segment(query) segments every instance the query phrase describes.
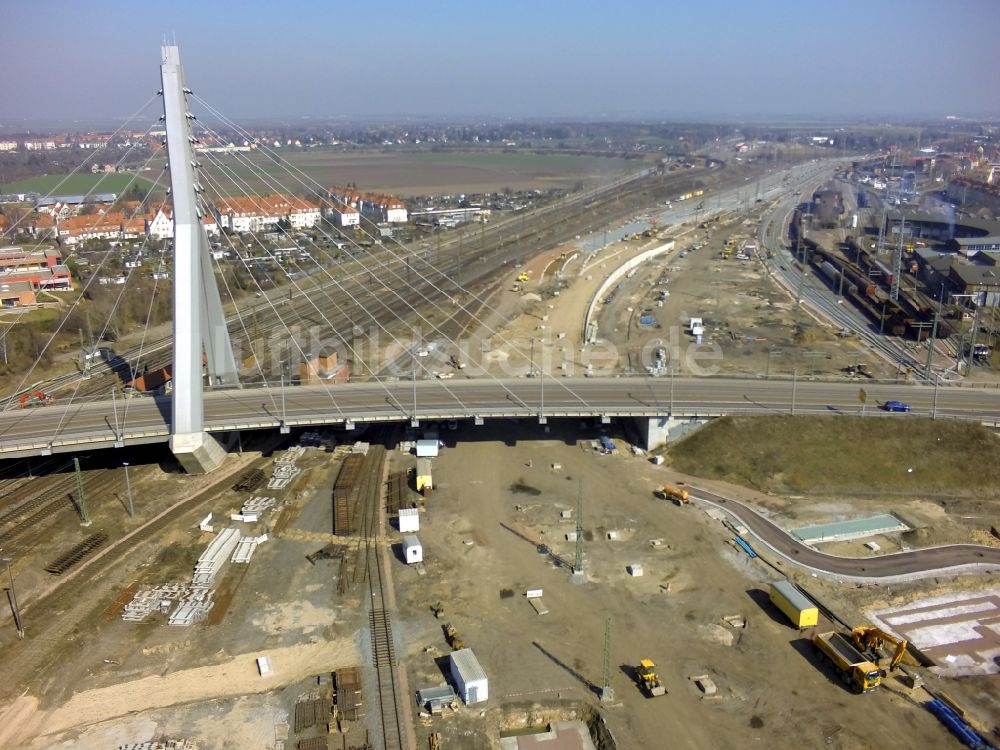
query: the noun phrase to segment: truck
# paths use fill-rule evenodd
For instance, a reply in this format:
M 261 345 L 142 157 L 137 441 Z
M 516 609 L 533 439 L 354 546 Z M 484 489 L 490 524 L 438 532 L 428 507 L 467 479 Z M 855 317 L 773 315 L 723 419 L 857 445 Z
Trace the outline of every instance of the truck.
M 688 491 L 682 487 L 674 485 L 663 485 L 655 490 L 653 493 L 664 498 L 672 500 L 678 505 L 683 505 L 690 502 L 690 497 Z
M 785 614 L 795 627 L 802 629 L 816 626 L 818 622 L 818 607 L 804 595 L 790 582 L 786 580 L 780 580 L 770 583 L 770 601 Z
M 867 693 L 878 689 L 881 684 L 881 673 L 878 666 L 870 661 L 857 650 L 848 636 L 836 631 L 815 634 L 812 640 L 818 655 L 835 669 L 844 683 L 858 693 Z

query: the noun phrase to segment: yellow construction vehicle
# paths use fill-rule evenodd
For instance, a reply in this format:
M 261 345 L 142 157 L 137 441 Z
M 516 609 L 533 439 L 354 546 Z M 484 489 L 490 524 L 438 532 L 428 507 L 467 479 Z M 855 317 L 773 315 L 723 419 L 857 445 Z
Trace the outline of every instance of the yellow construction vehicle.
M 642 659 L 639 664 L 635 669 L 637 677 L 641 684 L 641 686 L 650 697 L 660 696 L 666 693 L 665 687 L 657 676 L 655 663 L 649 659 Z
M 521 272 L 517 277 L 517 281 L 523 283 L 529 281 L 529 276 L 527 272 Z
M 672 500 L 678 505 L 689 504 L 690 498 L 688 491 L 682 487 L 674 485 L 665 485 L 654 490 L 654 494 L 659 497 Z
M 464 649 L 465 645 L 457 630 L 453 627 L 451 623 L 447 623 L 443 626 L 446 639 L 450 647 L 455 651 Z
M 895 671 L 907 649 L 908 644 L 907 640 L 899 638 L 876 627 L 870 626 L 859 626 L 852 629 L 852 639 L 856 647 L 870 656 L 878 657 L 878 653 L 883 649 L 886 643 L 893 644 L 895 648 L 887 669 L 888 672 Z

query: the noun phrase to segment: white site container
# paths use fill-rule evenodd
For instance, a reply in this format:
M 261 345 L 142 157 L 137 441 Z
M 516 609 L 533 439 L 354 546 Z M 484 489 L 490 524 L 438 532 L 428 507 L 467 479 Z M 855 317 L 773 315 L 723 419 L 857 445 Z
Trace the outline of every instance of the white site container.
M 488 679 L 482 667 L 471 649 L 466 648 L 452 652 L 450 656 L 450 671 L 458 693 L 466 705 L 471 705 L 488 700 Z
M 407 564 L 410 564 L 422 562 L 422 546 L 416 535 L 409 535 L 403 538 L 403 549 L 404 559 Z
M 256 658 L 257 667 L 260 676 L 265 676 L 271 673 L 272 669 L 269 657 L 265 656 Z
M 439 444 L 437 439 L 422 439 L 416 441 L 416 453 L 417 457 L 437 457 L 438 455 Z
M 419 510 L 416 508 L 404 508 L 399 510 L 398 521 L 400 533 L 408 534 L 419 531 Z

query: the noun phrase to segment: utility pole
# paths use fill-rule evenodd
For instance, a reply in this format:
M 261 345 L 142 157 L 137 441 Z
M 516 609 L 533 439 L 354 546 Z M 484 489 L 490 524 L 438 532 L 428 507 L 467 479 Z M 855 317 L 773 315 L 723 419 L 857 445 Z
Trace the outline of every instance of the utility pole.
M 578 573 L 582 572 L 583 556 L 583 535 L 584 533 L 582 520 L 583 506 L 582 479 L 578 479 L 578 493 L 576 515 L 576 545 L 575 550 L 574 573 Z
M 939 298 L 939 304 L 934 316 L 933 321 L 930 338 L 928 340 L 928 352 L 924 375 L 924 380 L 930 380 L 931 376 L 932 361 L 934 349 L 934 342 L 937 337 L 938 324 L 943 302 L 944 286 L 942 282 Z
M 19 639 L 24 639 L 24 630 L 16 597 L 11 566 L 12 558 L 6 557 L 1 560 L 6 564 L 10 585 L 7 591 L 9 604 L 10 604 L 15 625 Z
M 890 298 L 893 302 L 898 301 L 901 277 L 902 265 L 902 258 L 904 245 L 903 234 L 905 227 L 905 218 L 901 220 L 899 228 L 899 241 L 894 252 L 892 269 L 893 273 L 890 288 Z
M 611 626 L 612 620 L 609 616 L 606 620 L 604 643 L 603 678 L 600 700 L 605 703 L 610 702 L 614 700 L 614 692 L 610 685 L 610 658 L 611 636 Z
M 791 415 L 794 416 L 795 414 L 796 399 L 797 385 L 797 368 L 793 368 L 793 373 L 792 394 L 791 407 Z
M 91 522 L 86 506 L 80 463 L 78 457 L 74 457 L 73 460 L 77 483 L 77 498 L 78 508 L 81 519 L 81 526 L 89 526 Z
M 672 417 L 674 413 L 674 366 L 672 362 L 669 369 L 670 375 L 670 391 L 669 414 Z
M 126 460 L 123 464 L 125 475 L 127 489 L 128 503 L 128 508 L 129 518 L 134 517 L 133 499 L 128 469 L 129 464 Z

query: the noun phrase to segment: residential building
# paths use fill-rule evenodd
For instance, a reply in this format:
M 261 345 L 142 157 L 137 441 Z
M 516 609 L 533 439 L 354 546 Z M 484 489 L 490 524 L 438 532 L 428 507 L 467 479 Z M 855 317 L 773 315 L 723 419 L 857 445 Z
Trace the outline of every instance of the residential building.
M 353 226 L 358 226 L 360 223 L 360 213 L 356 208 L 340 203 L 331 203 L 328 214 L 332 216 L 336 225 L 342 228 Z
M 362 192 L 352 188 L 333 187 L 329 189 L 328 194 L 333 201 L 355 208 L 363 215 L 376 222 L 405 223 L 408 219 L 407 209 L 401 200 L 386 194 Z
M 56 141 L 50 138 L 44 138 L 42 139 L 28 140 L 23 143 L 26 151 L 43 151 L 56 150 L 57 146 Z
M 147 233 L 150 238 L 160 240 L 173 238 L 173 227 L 172 208 L 168 206 L 161 206 L 147 223 Z M 219 225 L 214 215 L 206 212 L 201 218 L 207 234 L 214 237 L 219 236 Z
M 57 231 L 55 219 L 51 214 L 43 213 L 36 213 L 31 215 L 23 220 L 21 226 L 26 233 L 30 236 L 37 239 L 56 239 L 57 235 Z
M 2 140 L 0 143 L 0 152 L 10 152 L 17 151 L 19 146 L 18 141 L 14 140 Z
M 216 213 L 220 227 L 235 232 L 258 232 L 276 226 L 281 220 L 287 220 L 294 229 L 308 228 L 316 225 L 321 217 L 320 204 L 298 197 L 289 195 L 273 194 L 275 195 L 230 197 L 220 199 L 215 206 Z
M 79 148 L 89 150 L 102 149 L 107 147 L 110 139 L 110 135 L 96 134 L 88 134 L 77 137 L 76 144 Z

